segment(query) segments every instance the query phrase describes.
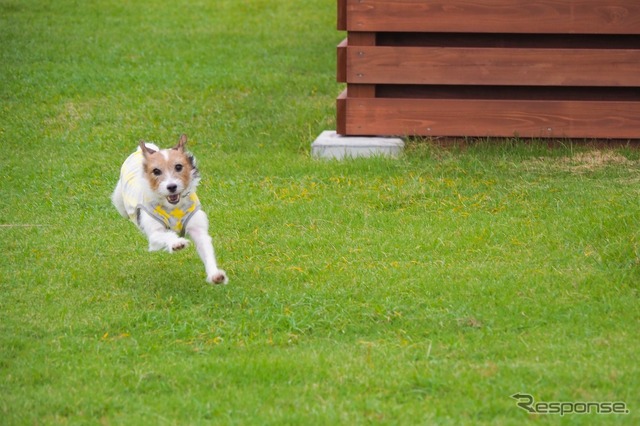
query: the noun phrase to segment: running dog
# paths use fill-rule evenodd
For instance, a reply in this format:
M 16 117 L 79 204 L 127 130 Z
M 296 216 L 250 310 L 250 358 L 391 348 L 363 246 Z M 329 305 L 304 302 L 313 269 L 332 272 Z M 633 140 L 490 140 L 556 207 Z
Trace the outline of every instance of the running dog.
M 201 205 L 195 191 L 200 179 L 194 156 L 185 150 L 187 136 L 182 134 L 177 145 L 170 149 L 160 149 L 155 145 L 141 140 L 137 150 L 127 158 L 122 166 L 119 180 L 111 198 L 114 205 L 122 216 L 131 220 L 147 236 L 149 243 L 149 251 L 165 250 L 170 253 L 184 249 L 190 242 L 184 238 L 187 234 L 194 243 L 198 253 L 204 264 L 207 277 L 206 281 L 213 284 L 228 284 L 228 278 L 224 270 L 218 269 L 211 237 L 208 232 L 209 223 L 206 213 L 201 210 Z

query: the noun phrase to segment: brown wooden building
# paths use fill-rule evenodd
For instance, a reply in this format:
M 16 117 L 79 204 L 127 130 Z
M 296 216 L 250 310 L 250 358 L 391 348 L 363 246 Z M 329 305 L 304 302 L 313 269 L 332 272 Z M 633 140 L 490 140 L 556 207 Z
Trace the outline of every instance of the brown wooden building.
M 338 29 L 347 31 L 347 37 L 338 47 L 337 81 L 346 83 L 346 88 L 337 100 L 337 133 L 345 135 L 497 136 L 640 139 L 640 0 L 338 0 Z

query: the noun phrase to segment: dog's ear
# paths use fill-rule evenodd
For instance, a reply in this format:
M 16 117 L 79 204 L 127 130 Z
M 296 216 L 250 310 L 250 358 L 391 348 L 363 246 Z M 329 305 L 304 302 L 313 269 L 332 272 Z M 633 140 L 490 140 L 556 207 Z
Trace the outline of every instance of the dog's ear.
M 177 145 L 172 148 L 172 149 L 184 152 L 185 148 L 184 148 L 187 142 L 187 136 L 186 134 L 182 134 L 179 141 Z
M 147 147 L 144 140 L 142 138 L 139 142 L 139 145 L 143 154 L 145 158 L 152 154 L 153 154 L 157 151 L 151 149 Z

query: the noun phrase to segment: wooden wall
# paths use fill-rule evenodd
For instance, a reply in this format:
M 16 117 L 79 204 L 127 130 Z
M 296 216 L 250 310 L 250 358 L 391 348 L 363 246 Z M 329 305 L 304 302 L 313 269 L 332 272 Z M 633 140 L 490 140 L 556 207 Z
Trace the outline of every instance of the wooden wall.
M 500 136 L 640 139 L 640 0 L 597 1 L 593 0 L 452 0 L 446 1 L 414 0 L 338 0 L 338 30 L 347 31 L 347 37 L 338 47 L 337 80 L 348 84 L 337 100 L 338 133 L 345 135 Z

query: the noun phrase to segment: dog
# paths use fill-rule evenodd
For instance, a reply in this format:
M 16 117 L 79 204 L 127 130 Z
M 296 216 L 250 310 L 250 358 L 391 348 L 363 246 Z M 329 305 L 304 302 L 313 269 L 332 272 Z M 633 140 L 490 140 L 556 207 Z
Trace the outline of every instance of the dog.
M 113 204 L 122 216 L 131 220 L 148 237 L 150 251 L 166 250 L 169 254 L 186 248 L 190 242 L 184 236 L 189 236 L 194 243 L 197 251 L 204 264 L 208 283 L 215 284 L 228 284 L 227 274 L 217 266 L 212 240 L 208 232 L 209 222 L 206 214 L 202 209 L 196 191 L 200 176 L 194 156 L 185 150 L 187 136 L 182 134 L 177 145 L 170 149 L 159 149 L 156 145 L 140 140 L 137 150 L 126 159 L 122 166 L 119 179 L 111 198 Z

